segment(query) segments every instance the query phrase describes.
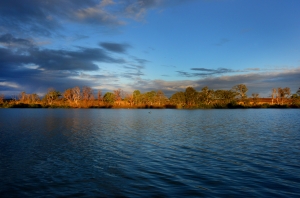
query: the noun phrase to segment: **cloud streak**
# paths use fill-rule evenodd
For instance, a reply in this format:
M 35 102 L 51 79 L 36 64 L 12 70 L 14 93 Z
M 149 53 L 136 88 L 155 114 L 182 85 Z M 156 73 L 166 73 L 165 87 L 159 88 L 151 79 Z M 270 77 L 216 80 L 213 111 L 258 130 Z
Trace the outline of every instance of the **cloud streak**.
M 191 68 L 192 71 L 199 71 L 201 72 L 194 73 L 181 71 L 177 71 L 177 72 L 180 76 L 189 77 L 205 77 L 215 75 L 228 73 L 232 73 L 235 72 L 234 70 L 225 68 L 212 69 L 204 68 Z
M 128 47 L 129 49 L 130 45 L 128 44 L 123 44 L 108 42 L 103 42 L 99 44 L 101 45 L 100 46 L 109 51 L 117 53 L 125 53 Z
M 225 89 L 229 90 L 234 86 L 238 84 L 245 84 L 248 88 L 248 94 L 250 95 L 253 93 L 259 93 L 261 97 L 269 97 L 272 90 L 272 88 L 285 87 L 287 86 L 291 88 L 292 92 L 293 93 L 297 91 L 299 87 L 300 81 L 300 67 L 297 68 L 283 71 L 269 72 L 261 72 L 259 73 L 255 72 L 244 74 L 239 74 L 228 76 L 216 76 L 206 77 L 196 80 L 181 80 L 175 81 L 153 80 L 143 80 L 134 84 L 134 87 L 143 91 L 158 90 L 158 89 L 163 90 L 166 95 L 170 97 L 174 92 L 181 91 L 185 91 L 186 87 L 191 86 L 200 91 L 203 87 L 207 86 L 211 89 L 217 90 L 218 89 Z

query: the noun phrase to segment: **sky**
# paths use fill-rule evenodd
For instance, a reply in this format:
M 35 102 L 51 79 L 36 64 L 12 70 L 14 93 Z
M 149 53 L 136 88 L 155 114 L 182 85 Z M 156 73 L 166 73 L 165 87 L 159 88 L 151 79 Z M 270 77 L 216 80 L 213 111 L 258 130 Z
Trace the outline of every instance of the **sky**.
M 23 91 L 44 95 L 50 87 L 62 92 L 69 88 L 88 86 L 96 93 L 99 89 L 104 93 L 119 89 L 131 94 L 136 89 L 142 92 L 162 90 L 169 97 L 176 92 L 185 90 L 190 85 L 198 91 L 207 86 L 211 89 L 229 89 L 238 84 L 245 84 L 248 88 L 247 94 L 259 93 L 261 97 L 269 97 L 273 88 L 289 87 L 294 94 L 300 87 L 300 0 L 63 0 L 2 0 L 0 4 L 0 93 L 8 97 L 16 95 Z

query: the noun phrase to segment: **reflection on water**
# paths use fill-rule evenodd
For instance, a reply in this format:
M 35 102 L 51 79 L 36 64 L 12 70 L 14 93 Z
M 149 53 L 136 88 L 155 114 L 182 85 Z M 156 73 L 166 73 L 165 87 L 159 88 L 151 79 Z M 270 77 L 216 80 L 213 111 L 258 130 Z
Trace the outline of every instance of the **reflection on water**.
M 78 109 L 0 109 L 0 193 L 2 197 L 73 196 L 115 196 L 142 197 L 164 196 L 174 197 L 195 196 L 268 197 L 280 196 L 284 197 L 297 197 L 300 193 L 300 110 L 285 109 L 211 110 L 151 110 L 151 114 L 146 110 Z

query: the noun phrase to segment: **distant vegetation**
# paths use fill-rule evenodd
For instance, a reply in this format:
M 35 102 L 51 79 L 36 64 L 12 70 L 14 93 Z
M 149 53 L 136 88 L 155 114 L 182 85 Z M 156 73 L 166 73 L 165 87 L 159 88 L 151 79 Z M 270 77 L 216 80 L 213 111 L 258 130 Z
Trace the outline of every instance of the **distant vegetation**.
M 247 95 L 248 88 L 243 84 L 239 84 L 228 90 L 215 90 L 209 89 L 206 85 L 201 91 L 197 91 L 192 87 L 187 87 L 184 92 L 176 92 L 169 98 L 166 97 L 162 91 L 153 91 L 142 93 L 138 90 L 136 90 L 132 93 L 126 93 L 120 89 L 115 90 L 112 92 L 108 92 L 103 95 L 101 91 L 97 91 L 96 98 L 92 88 L 86 86 L 81 89 L 78 87 L 71 88 L 66 90 L 62 93 L 52 88 L 50 88 L 45 96 L 41 99 L 36 93 L 30 94 L 23 92 L 16 96 L 14 96 L 10 99 L 5 99 L 4 95 L 0 93 L 0 107 L 5 108 L 184 108 L 188 109 L 193 108 L 273 108 L 300 108 L 300 89 L 292 95 L 289 87 L 272 89 L 271 98 L 260 98 L 258 93 L 253 93 L 249 98 Z

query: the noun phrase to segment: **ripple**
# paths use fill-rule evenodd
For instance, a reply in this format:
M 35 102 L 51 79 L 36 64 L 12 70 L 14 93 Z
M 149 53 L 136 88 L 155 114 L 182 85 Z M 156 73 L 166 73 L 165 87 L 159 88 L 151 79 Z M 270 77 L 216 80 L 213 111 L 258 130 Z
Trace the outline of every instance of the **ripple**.
M 151 115 L 145 110 L 119 110 L 97 109 L 85 110 L 41 109 L 37 110 L 29 109 L 0 109 L 0 177 L 0 194 L 9 197 L 71 196 L 78 197 L 153 197 L 157 196 L 166 197 L 239 197 L 247 195 L 247 197 L 297 197 L 300 193 L 300 132 L 299 110 L 256 109 L 242 110 L 151 110 Z

